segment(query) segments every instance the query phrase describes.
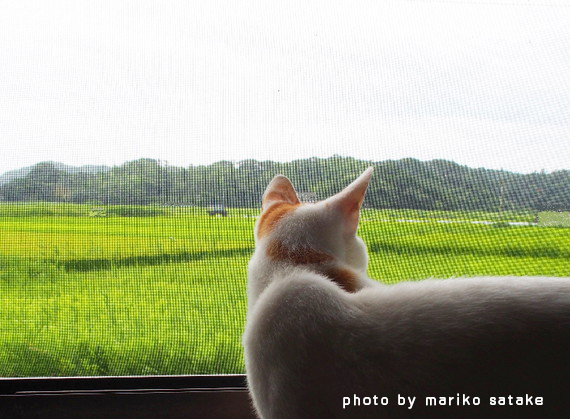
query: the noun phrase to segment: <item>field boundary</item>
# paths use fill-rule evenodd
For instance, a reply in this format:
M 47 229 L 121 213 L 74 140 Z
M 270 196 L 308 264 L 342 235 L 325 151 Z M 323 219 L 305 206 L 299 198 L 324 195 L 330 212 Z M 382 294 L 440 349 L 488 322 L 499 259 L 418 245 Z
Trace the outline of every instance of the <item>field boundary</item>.
M 153 255 L 140 255 L 114 259 L 104 258 L 91 258 L 73 259 L 57 262 L 56 263 L 67 271 L 85 272 L 99 270 L 109 270 L 115 267 L 142 266 L 148 266 L 159 265 L 167 263 L 175 263 L 188 262 L 202 260 L 214 257 L 219 258 L 229 258 L 237 256 L 244 256 L 251 255 L 255 249 L 249 247 L 241 248 L 222 249 L 209 251 L 191 252 L 185 251 L 173 253 L 164 253 Z

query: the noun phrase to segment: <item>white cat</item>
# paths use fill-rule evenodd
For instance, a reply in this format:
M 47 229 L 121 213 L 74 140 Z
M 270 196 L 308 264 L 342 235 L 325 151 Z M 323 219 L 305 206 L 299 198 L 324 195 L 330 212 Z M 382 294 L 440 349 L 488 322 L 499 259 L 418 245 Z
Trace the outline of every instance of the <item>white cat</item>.
M 459 417 L 520 416 L 529 412 L 541 418 L 563 413 L 570 397 L 570 278 L 530 277 L 484 277 L 431 280 L 384 285 L 365 276 L 368 259 L 365 244 L 356 236 L 360 208 L 373 171 L 371 167 L 339 194 L 317 204 L 301 204 L 291 183 L 285 176 L 276 176 L 267 187 L 262 200 L 262 213 L 255 227 L 256 250 L 249 264 L 247 325 L 243 339 L 248 384 L 256 411 L 262 419 L 287 418 L 386 417 L 448 415 Z

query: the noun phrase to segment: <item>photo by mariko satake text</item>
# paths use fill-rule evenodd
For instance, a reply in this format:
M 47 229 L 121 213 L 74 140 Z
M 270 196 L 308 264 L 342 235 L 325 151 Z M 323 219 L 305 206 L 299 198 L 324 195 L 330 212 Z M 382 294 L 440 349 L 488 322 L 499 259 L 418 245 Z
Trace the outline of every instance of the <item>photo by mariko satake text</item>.
M 489 406 L 542 406 L 544 403 L 544 398 L 540 396 L 535 396 L 527 394 L 523 396 L 515 396 L 511 395 L 501 396 L 492 396 L 485 399 L 480 397 L 457 393 L 455 396 L 427 396 L 422 400 L 415 396 L 402 395 L 398 394 L 395 401 L 396 405 L 412 409 L 416 405 L 423 402 L 425 406 L 478 406 L 486 404 Z M 394 400 L 391 401 L 389 397 L 376 395 L 368 396 L 359 396 L 355 394 L 351 397 L 349 396 L 343 397 L 342 404 L 343 410 L 351 407 L 370 406 L 387 406 L 394 403 Z

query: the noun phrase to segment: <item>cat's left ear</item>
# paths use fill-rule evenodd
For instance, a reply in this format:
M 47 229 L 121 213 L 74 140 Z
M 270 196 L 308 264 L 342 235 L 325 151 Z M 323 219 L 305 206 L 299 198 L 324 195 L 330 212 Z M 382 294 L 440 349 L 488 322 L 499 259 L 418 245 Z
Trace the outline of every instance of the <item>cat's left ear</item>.
M 328 205 L 330 205 L 338 209 L 342 214 L 344 222 L 344 232 L 346 236 L 351 236 L 355 235 L 358 227 L 360 209 L 364 200 L 365 194 L 373 172 L 373 167 L 369 167 L 353 182 L 342 191 L 327 200 Z

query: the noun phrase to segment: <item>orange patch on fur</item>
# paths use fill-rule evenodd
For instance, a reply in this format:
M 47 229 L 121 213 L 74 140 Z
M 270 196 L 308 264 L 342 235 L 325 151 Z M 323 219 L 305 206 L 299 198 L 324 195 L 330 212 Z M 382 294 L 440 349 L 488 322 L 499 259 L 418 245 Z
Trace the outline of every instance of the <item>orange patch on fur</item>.
M 334 259 L 331 255 L 308 248 L 300 248 L 292 250 L 286 247 L 279 241 L 273 241 L 268 247 L 267 252 L 268 256 L 274 260 L 285 261 L 298 265 L 321 263 L 333 260 Z
M 289 249 L 279 241 L 272 241 L 267 248 L 267 255 L 273 260 L 291 263 L 295 265 L 316 264 L 325 264 L 316 267 L 316 271 L 323 274 L 338 285 L 344 290 L 351 293 L 357 291 L 357 277 L 354 272 L 348 269 L 330 266 L 330 262 L 335 259 L 332 255 L 309 248 L 305 248 Z
M 300 204 L 279 203 L 271 206 L 262 213 L 258 223 L 258 238 L 261 238 L 271 232 L 277 223 L 282 217 L 291 212 Z
M 348 269 L 340 268 L 335 268 L 325 269 L 325 275 L 347 292 L 355 292 L 357 289 L 357 277 L 353 272 Z

